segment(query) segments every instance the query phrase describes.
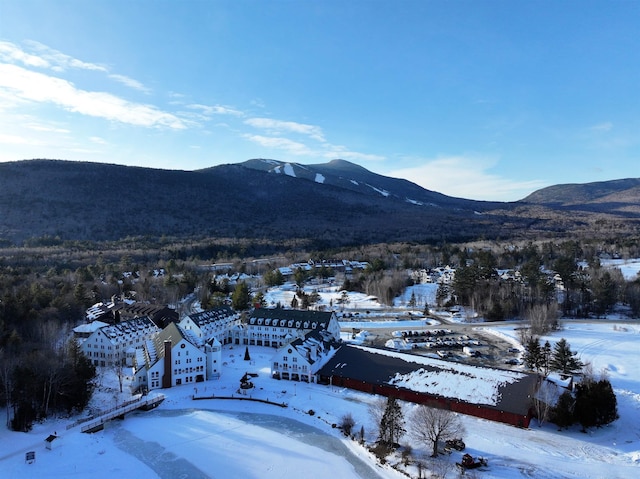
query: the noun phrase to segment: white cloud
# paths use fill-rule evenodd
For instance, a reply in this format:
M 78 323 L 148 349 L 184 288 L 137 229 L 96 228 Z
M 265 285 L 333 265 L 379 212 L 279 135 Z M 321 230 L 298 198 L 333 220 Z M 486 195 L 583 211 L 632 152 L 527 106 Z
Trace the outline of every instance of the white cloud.
M 607 132 L 612 130 L 614 125 L 610 122 L 604 122 L 599 124 L 594 125 L 589 128 L 591 131 L 600 132 Z
M 200 104 L 191 104 L 186 106 L 188 108 L 200 111 L 202 114 L 210 116 L 211 115 L 230 115 L 240 117 L 245 115 L 240 111 L 227 106 L 217 105 L 212 106 Z
M 294 122 L 289 121 L 285 121 L 267 118 L 248 118 L 244 123 L 259 129 L 263 129 L 276 134 L 285 132 L 286 133 L 293 133 L 302 134 L 321 142 L 325 141 L 323 133 L 321 128 L 317 126 Z
M 42 123 L 30 123 L 25 125 L 25 127 L 31 130 L 42 132 L 57 133 L 66 134 L 70 133 L 70 130 L 63 128 L 40 124 Z
M 63 71 L 70 68 L 106 72 L 109 70 L 105 67 L 94 63 L 85 62 L 60 52 L 36 41 L 26 41 L 25 43 L 38 53 L 38 56 L 49 64 L 49 67 L 57 71 Z
M 6 134 L 0 133 L 0 144 L 4 144 L 6 145 L 10 144 L 15 145 L 22 145 L 33 144 L 34 142 L 30 139 L 25 138 L 21 136 L 17 135 Z
M 405 178 L 427 189 L 455 197 L 493 201 L 514 201 L 522 199 L 535 190 L 548 185 L 548 183 L 541 180 L 519 181 L 506 178 L 487 172 L 498 162 L 485 158 L 453 156 L 428 160 L 419 166 L 397 169 L 387 172 L 389 176 Z
M 259 135 L 244 135 L 245 138 L 261 146 L 268 148 L 273 148 L 286 151 L 291 154 L 308 156 L 316 154 L 306 145 L 286 138 L 278 137 L 267 137 Z
M 108 142 L 102 138 L 97 136 L 93 136 L 89 138 L 90 141 L 97 144 L 104 145 L 108 144 Z
M 28 67 L 48 68 L 59 73 L 71 69 L 76 69 L 102 72 L 108 73 L 108 77 L 131 88 L 148 94 L 151 91 L 140 82 L 124 75 L 109 73 L 109 69 L 105 66 L 94 63 L 83 61 L 58 51 L 38 42 L 29 40 L 24 43 L 33 53 L 29 53 L 14 43 L 6 42 L 0 42 L 0 60 L 15 64 L 20 63 Z
M 110 78 L 119 82 L 133 89 L 140 91 L 144 93 L 150 93 L 150 89 L 146 87 L 140 82 L 136 80 L 123 75 L 115 74 L 110 74 L 109 76 Z
M 379 161 L 384 160 L 383 156 L 353 151 L 344 146 L 331 144 L 326 139 L 321 127 L 313 125 L 289 121 L 285 121 L 269 118 L 255 117 L 246 119 L 243 123 L 258 129 L 264 130 L 272 136 L 250 135 L 243 135 L 248 139 L 263 146 L 284 150 L 291 154 L 309 156 L 330 159 L 342 159 L 356 161 Z M 299 135 L 318 142 L 313 149 L 301 142 L 283 137 L 283 134 Z
M 327 145 L 328 147 L 327 151 L 322 156 L 327 159 L 339 159 L 355 161 L 382 161 L 386 158 L 380 155 L 363 153 L 352 151 L 343 146 L 333 145 Z
M 130 102 L 108 93 L 88 91 L 76 88 L 71 82 L 59 78 L 28 70 L 15 65 L 0 64 L 0 90 L 4 90 L 22 99 L 33 102 L 54 104 L 68 111 L 74 112 L 89 116 L 102 118 L 112 121 L 139 126 L 168 128 L 173 129 L 184 129 L 188 126 L 185 121 L 170 113 L 162 111 L 151 105 Z
M 11 63 L 18 62 L 31 67 L 48 68 L 51 66 L 49 62 L 43 58 L 25 52 L 14 44 L 9 42 L 0 42 L 0 60 Z

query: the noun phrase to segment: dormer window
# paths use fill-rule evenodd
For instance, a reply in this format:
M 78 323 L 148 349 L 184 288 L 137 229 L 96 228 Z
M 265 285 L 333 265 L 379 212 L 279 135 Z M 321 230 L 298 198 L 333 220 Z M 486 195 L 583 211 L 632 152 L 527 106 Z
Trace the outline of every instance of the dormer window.
M 312 329 L 316 329 L 317 328 L 317 324 L 318 323 L 314 322 L 312 324 Z
M 271 321 L 271 319 L 267 318 L 265 321 L 265 325 L 268 326 L 270 325 Z
M 306 321 L 304 323 L 304 329 L 308 329 L 309 327 L 309 323 L 310 322 Z
M 287 327 L 291 328 L 293 325 L 293 320 L 289 320 L 288 322 L 288 326 Z
M 301 323 L 299 322 L 301 321 L 297 321 L 296 324 L 296 328 L 300 328 Z

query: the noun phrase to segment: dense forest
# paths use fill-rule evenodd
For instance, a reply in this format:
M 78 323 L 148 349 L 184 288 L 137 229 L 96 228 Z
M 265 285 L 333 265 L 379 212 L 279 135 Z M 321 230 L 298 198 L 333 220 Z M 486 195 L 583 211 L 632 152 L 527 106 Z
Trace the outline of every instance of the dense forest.
M 17 430 L 28 430 L 32 422 L 52 414 L 69 413 L 83 408 L 89 399 L 95 370 L 82 356 L 71 336 L 72 328 L 83 322 L 85 308 L 99 301 L 106 301 L 116 295 L 154 304 L 176 304 L 179 299 L 196 291 L 203 305 L 210 306 L 229 299 L 240 310 L 260 299 L 260 286 L 281 282 L 283 278 L 274 273 L 275 268 L 300 261 L 341 258 L 365 261 L 370 265 L 344 281 L 344 289 L 364 291 L 388 304 L 410 281 L 408 272 L 448 265 L 456 269 L 455 282 L 438 290 L 438 306 L 469 305 L 487 320 L 528 319 L 536 335 L 554 327 L 562 317 L 599 318 L 617 308 L 631 317 L 640 318 L 640 280 L 626 282 L 618 270 L 600 266 L 600 258 L 616 255 L 622 258 L 640 258 L 640 244 L 627 240 L 613 241 L 511 242 L 483 241 L 474 243 L 429 245 L 413 243 L 380 244 L 341 249 L 307 250 L 298 245 L 218 240 L 191 242 L 139 238 L 107 243 L 48 242 L 43 239 L 28 242 L 24 247 L 0 248 L 0 405 L 7 406 L 7 426 Z M 251 291 L 243 282 L 236 293 L 228 282 L 218 280 L 210 265 L 215 263 L 228 273 L 243 272 L 260 277 Z M 518 271 L 521 280 L 506 281 L 498 276 L 498 271 Z M 565 291 L 558 297 L 555 276 L 561 277 Z M 314 299 L 301 296 L 299 307 L 309 306 Z M 294 280 L 302 284 L 309 277 L 298 273 Z M 267 257 L 256 255 L 266 251 L 272 255 Z

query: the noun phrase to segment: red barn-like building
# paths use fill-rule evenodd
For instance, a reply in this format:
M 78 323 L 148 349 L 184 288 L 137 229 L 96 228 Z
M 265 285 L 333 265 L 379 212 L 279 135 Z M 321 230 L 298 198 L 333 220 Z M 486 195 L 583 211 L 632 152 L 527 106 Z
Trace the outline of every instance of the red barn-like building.
M 528 427 L 532 416 L 532 399 L 538 385 L 538 378 L 535 374 L 456 363 L 420 356 L 352 345 L 343 345 L 318 373 L 320 382 L 386 396 L 392 396 L 402 400 L 448 410 L 520 427 Z

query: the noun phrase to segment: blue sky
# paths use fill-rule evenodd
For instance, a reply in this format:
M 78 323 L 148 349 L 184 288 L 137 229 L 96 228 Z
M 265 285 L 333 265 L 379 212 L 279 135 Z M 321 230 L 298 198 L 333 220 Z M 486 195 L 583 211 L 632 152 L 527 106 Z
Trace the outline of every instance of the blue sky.
M 190 170 L 261 157 L 308 164 L 343 158 L 380 174 L 408 179 L 424 187 L 453 196 L 485 200 L 517 201 L 540 187 L 562 183 L 580 183 L 640 176 L 640 1 L 462 1 L 357 0 L 289 1 L 247 0 L 219 1 L 113 0 L 0 0 L 0 161 L 53 158 Z

